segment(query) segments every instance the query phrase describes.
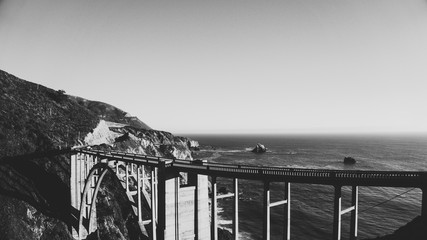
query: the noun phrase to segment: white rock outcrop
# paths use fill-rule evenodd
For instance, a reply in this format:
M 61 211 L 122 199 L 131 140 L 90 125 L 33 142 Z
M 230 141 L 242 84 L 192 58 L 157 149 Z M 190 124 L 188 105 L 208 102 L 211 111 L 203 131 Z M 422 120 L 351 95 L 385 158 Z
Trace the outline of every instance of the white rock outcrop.
M 181 159 L 192 160 L 192 156 L 190 148 L 199 146 L 199 142 L 183 137 L 177 137 L 168 132 L 135 128 L 125 124 L 105 121 L 106 120 L 101 120 L 95 129 L 84 138 L 84 144 L 86 145 L 93 146 L 105 144 L 118 151 L 123 151 L 131 153 L 161 157 L 174 158 Z
M 85 144 L 90 146 L 97 145 L 106 144 L 112 146 L 114 143 L 116 138 L 122 135 L 118 133 L 111 131 L 106 121 L 102 120 L 101 120 L 93 131 L 93 132 L 88 134 L 84 139 Z

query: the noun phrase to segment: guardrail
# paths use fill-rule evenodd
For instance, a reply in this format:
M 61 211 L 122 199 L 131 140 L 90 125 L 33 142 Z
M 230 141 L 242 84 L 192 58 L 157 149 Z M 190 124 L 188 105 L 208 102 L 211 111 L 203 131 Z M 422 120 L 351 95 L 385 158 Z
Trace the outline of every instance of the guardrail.
M 95 150 L 79 149 L 76 151 L 109 159 L 133 163 L 141 163 L 151 166 L 157 166 L 160 162 L 164 162 L 166 168 L 171 168 L 175 170 L 220 177 L 230 177 L 243 179 L 266 180 L 271 179 L 271 181 L 318 184 L 335 185 L 381 186 L 396 187 L 423 187 L 427 182 L 427 172 L 415 171 L 376 171 L 354 170 L 337 170 L 281 167 L 271 167 L 251 165 L 241 165 L 221 163 L 215 163 L 198 160 L 191 160 L 174 159 L 135 154 L 115 152 L 107 152 Z

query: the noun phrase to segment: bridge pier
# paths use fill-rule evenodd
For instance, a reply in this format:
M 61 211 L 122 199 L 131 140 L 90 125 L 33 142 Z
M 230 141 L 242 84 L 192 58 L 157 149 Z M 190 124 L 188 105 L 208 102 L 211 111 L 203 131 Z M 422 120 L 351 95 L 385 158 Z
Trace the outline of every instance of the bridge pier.
M 341 186 L 334 186 L 334 206 L 333 225 L 333 240 L 340 240 L 341 238 L 341 192 Z
M 194 239 L 198 240 L 211 239 L 211 229 L 209 213 L 209 206 L 208 202 L 209 198 L 208 177 L 209 176 L 192 173 L 188 173 L 188 186 L 194 186 L 194 205 L 193 203 L 194 211 Z M 208 161 L 204 160 L 202 161 L 194 161 L 193 164 L 202 165 Z
M 157 218 L 156 214 L 157 210 L 156 192 L 157 184 L 155 175 L 155 171 L 153 168 L 151 171 L 151 222 L 152 240 L 156 240 L 157 238 Z
M 290 211 L 290 195 L 291 197 L 290 190 L 290 184 L 291 183 L 287 182 L 285 184 L 285 197 L 286 203 L 284 203 L 285 208 L 284 211 L 284 228 L 283 239 L 286 240 L 290 240 L 290 222 L 291 218 Z
M 335 189 L 334 196 L 334 204 L 333 227 L 333 240 L 341 240 L 341 216 L 346 213 L 351 212 L 350 239 L 357 239 L 358 209 L 358 186 L 352 186 L 352 206 L 344 210 L 341 210 L 342 206 L 342 194 L 341 190 L 342 186 L 337 184 L 334 188 Z
M 264 240 L 270 240 L 271 220 L 270 221 L 271 213 L 271 208 L 276 206 L 285 205 L 284 214 L 284 227 L 283 240 L 290 240 L 290 183 L 288 182 L 285 183 L 285 189 L 284 200 L 279 201 L 272 203 L 270 201 L 270 181 L 264 181 L 263 207 L 263 236 L 262 234 Z
M 357 239 L 358 225 L 358 186 L 352 186 L 352 201 L 351 203 L 353 207 L 354 205 L 354 210 L 351 211 L 350 233 L 350 239 L 353 240 Z
M 143 187 L 146 187 L 142 185 L 142 178 L 145 178 L 144 173 L 142 168 L 141 170 L 141 166 L 137 166 L 137 204 L 137 208 L 138 222 L 142 224 L 142 195 Z
M 239 225 L 238 220 L 239 222 L 238 211 L 239 192 L 238 189 L 238 180 L 239 179 L 235 178 L 233 180 L 234 199 L 233 212 L 234 212 L 233 217 L 233 226 L 232 231 L 234 239 L 235 240 L 237 240 L 239 235 Z
M 89 224 L 88 217 L 92 216 L 96 217 L 96 211 L 93 211 L 92 204 L 95 205 L 92 198 L 94 185 L 93 176 L 88 178 L 90 171 L 94 164 L 92 164 L 93 157 L 85 155 L 86 154 L 77 153 L 72 155 L 71 154 L 70 165 L 70 184 L 71 210 L 73 213 L 82 213 L 85 219 L 85 224 L 89 227 L 88 222 Z M 71 227 L 71 231 L 74 238 L 78 239 L 82 237 L 78 228 L 79 216 L 74 214 L 74 218 L 71 220 L 75 223 L 73 227 Z M 82 207 L 82 202 L 85 202 L 84 207 Z M 84 189 L 86 189 L 86 194 L 84 194 Z M 86 187 L 87 184 L 90 187 Z
M 77 240 L 78 236 L 77 230 L 74 225 L 78 224 L 77 221 L 78 221 L 77 217 L 78 216 L 74 214 L 78 208 L 78 201 L 77 197 L 78 193 L 77 188 L 77 173 L 76 175 L 77 159 L 76 154 L 72 154 L 70 160 L 70 191 L 71 203 L 70 210 L 71 214 L 70 219 L 70 231 L 73 237 Z
M 232 229 L 232 235 L 234 240 L 238 239 L 239 234 L 238 225 L 239 227 L 238 220 L 239 222 L 238 211 L 238 203 L 239 199 L 238 186 L 238 179 L 233 177 L 233 188 L 234 192 L 221 195 L 217 196 L 217 181 L 215 176 L 212 176 L 211 182 L 212 188 L 211 211 L 211 239 L 218 239 L 218 233 L 217 229 L 218 225 L 217 216 L 217 200 L 226 198 L 233 197 L 234 204 L 233 205 Z M 205 238 L 200 238 L 203 239 Z
M 270 182 L 268 181 L 264 181 L 264 185 L 263 204 L 263 230 L 262 237 L 263 235 L 263 240 L 270 240 L 270 225 L 271 227 L 270 220 Z
M 194 194 L 194 210 L 195 208 L 194 215 L 194 227 L 193 225 L 194 231 L 194 239 L 199 239 L 199 222 L 198 224 L 199 218 L 199 210 L 198 212 L 199 206 L 199 199 L 200 201 L 199 192 L 200 188 L 199 186 L 198 175 L 196 174 L 188 174 L 188 178 L 187 180 L 189 185 L 191 185 L 195 187 Z
M 159 166 L 157 175 L 158 187 L 158 206 L 157 204 L 158 210 L 158 214 L 157 235 L 157 239 L 160 240 L 165 240 L 166 218 L 166 175 L 165 162 L 163 161 L 159 162 Z
M 217 187 L 216 176 L 212 176 L 211 181 L 212 190 L 211 207 L 211 240 L 217 240 L 218 238 L 218 233 L 217 226 L 218 228 L 217 217 Z

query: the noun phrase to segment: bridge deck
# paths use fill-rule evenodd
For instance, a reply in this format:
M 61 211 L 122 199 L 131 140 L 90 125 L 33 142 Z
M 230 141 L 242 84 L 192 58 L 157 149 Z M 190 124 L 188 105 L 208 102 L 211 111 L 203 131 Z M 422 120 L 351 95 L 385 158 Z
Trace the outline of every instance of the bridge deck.
M 212 176 L 256 180 L 262 180 L 274 182 L 285 182 L 332 185 L 351 186 L 373 186 L 396 187 L 416 187 L 420 188 L 427 185 L 427 172 L 415 171 L 375 171 L 353 170 L 337 170 L 319 169 L 297 168 L 273 167 L 259 166 L 210 163 L 198 160 L 193 161 L 176 159 L 161 158 L 135 154 L 130 154 L 115 152 L 108 152 L 80 149 L 79 152 L 105 158 L 111 161 L 117 160 L 132 163 L 137 163 L 145 165 L 158 167 L 160 163 L 164 163 L 167 170 L 172 171 L 180 171 Z

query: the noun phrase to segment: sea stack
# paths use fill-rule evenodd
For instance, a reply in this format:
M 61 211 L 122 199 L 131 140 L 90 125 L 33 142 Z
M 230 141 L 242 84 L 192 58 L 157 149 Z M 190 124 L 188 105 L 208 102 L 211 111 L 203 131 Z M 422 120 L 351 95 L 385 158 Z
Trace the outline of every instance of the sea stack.
M 263 144 L 259 143 L 258 143 L 252 151 L 252 152 L 257 153 L 265 153 L 267 149 Z
M 345 157 L 344 160 L 344 164 L 355 164 L 356 162 L 356 160 L 354 158 L 350 157 Z

